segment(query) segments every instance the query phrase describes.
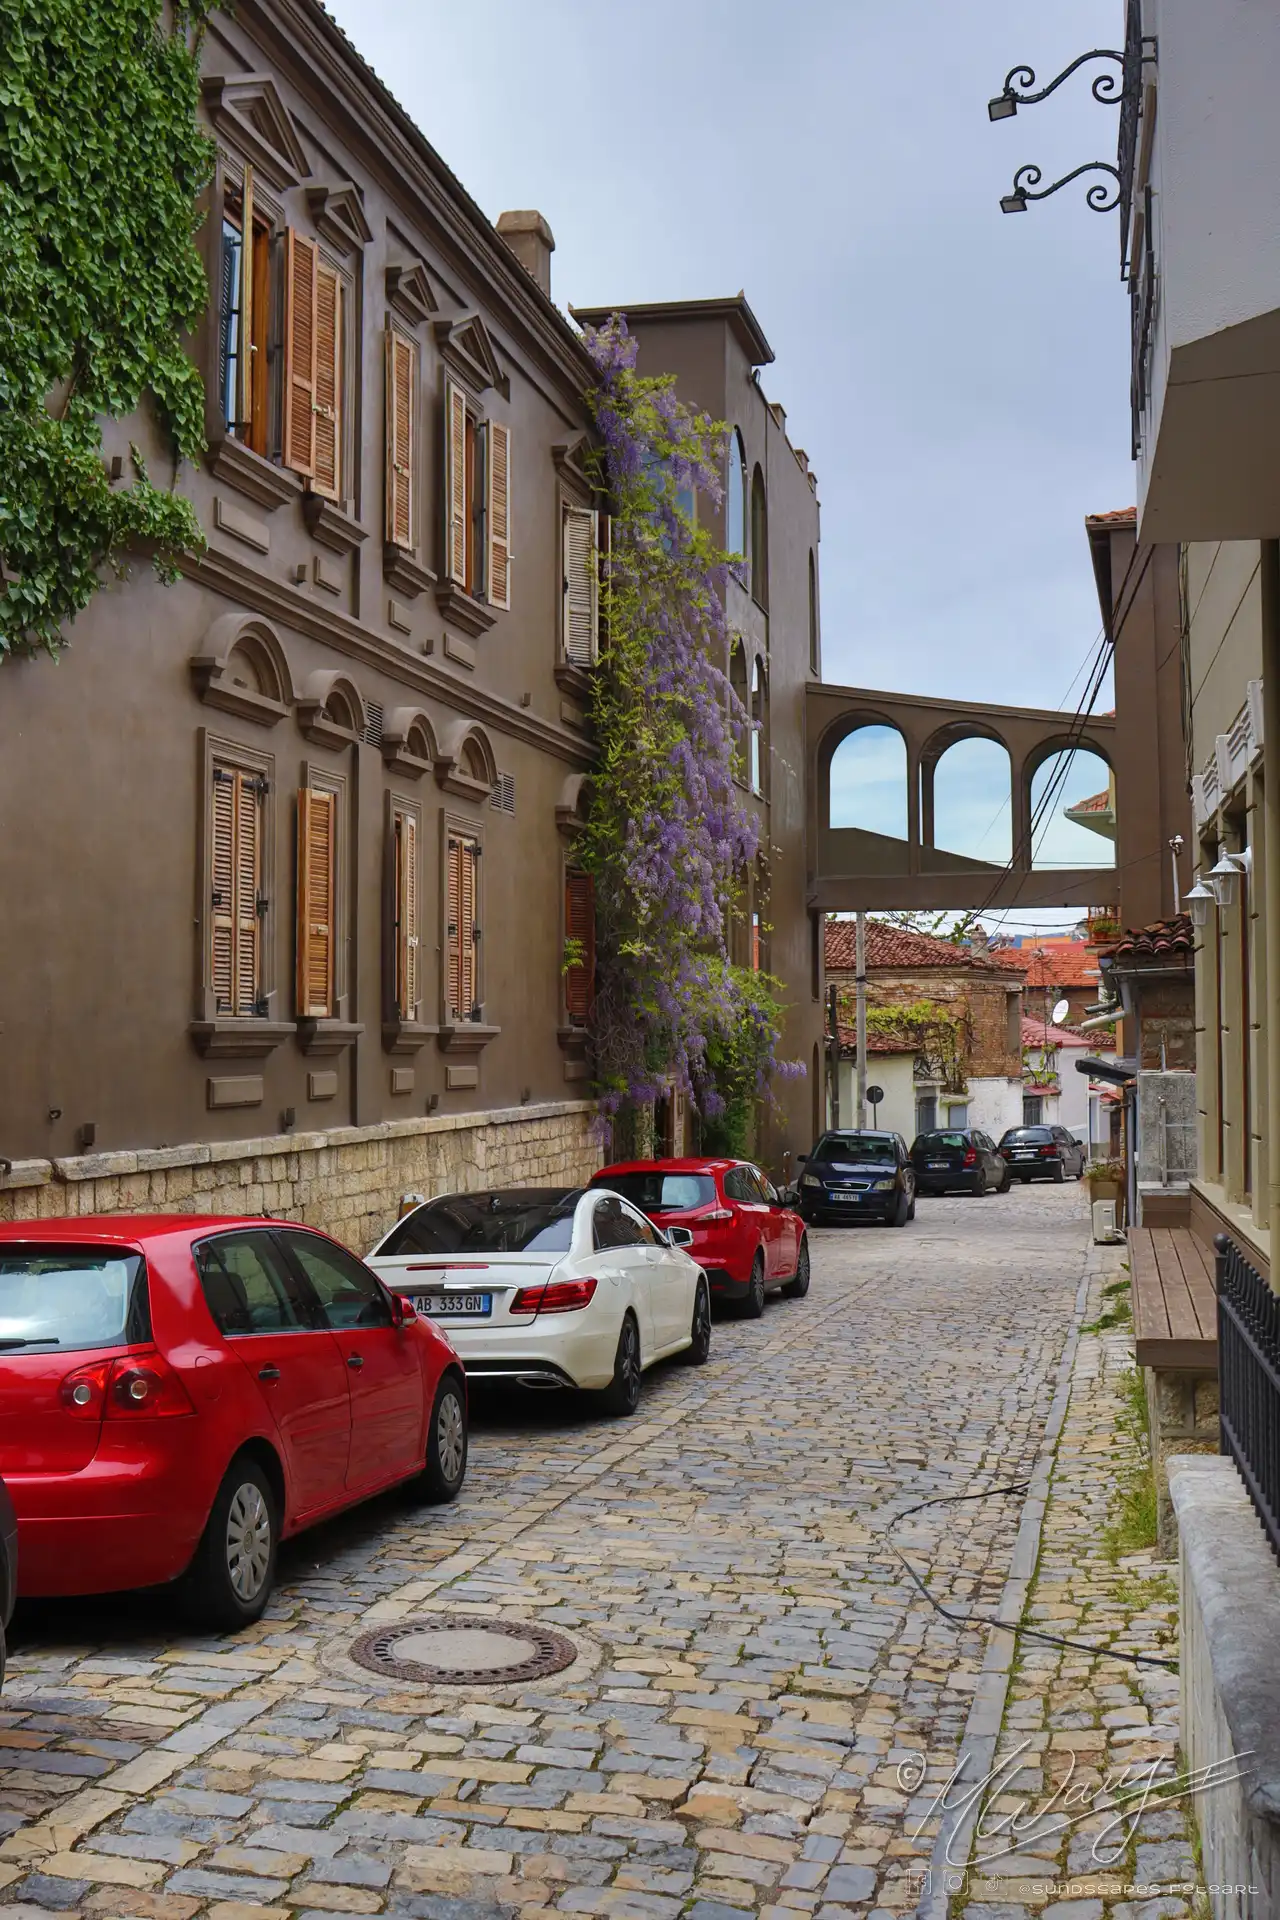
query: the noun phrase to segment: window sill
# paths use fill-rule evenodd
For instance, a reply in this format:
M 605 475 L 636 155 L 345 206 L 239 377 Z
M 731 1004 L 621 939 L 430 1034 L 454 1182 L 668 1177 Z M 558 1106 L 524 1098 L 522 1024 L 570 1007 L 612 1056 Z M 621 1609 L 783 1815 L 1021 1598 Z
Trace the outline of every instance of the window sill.
M 478 1055 L 501 1031 L 501 1027 L 468 1021 L 442 1024 L 437 1031 L 438 1044 L 442 1052 L 455 1056 Z
M 348 1049 L 364 1031 L 363 1023 L 354 1023 L 333 1019 L 299 1018 L 296 1023 L 296 1035 L 300 1051 L 308 1057 L 328 1057 L 337 1055 Z
M 222 1015 L 211 1020 L 193 1021 L 188 1030 L 198 1051 L 208 1058 L 266 1058 L 295 1032 L 294 1023 L 273 1021 L 268 1018 Z
M 383 575 L 387 583 L 409 599 L 414 599 L 436 583 L 436 575 L 420 564 L 411 551 L 393 543 L 385 542 L 383 552 Z
M 562 1051 L 573 1057 L 584 1057 L 588 1049 L 590 1037 L 588 1027 L 574 1024 L 566 1024 L 557 1029 L 557 1042 Z
M 189 667 L 197 696 L 203 703 L 265 727 L 274 727 L 288 712 L 287 705 L 233 681 L 228 676 L 227 663 L 210 655 L 201 655 L 190 658 Z
M 430 1040 L 440 1031 L 436 1026 L 397 1018 L 383 1022 L 382 1033 L 383 1050 L 390 1055 L 414 1055 Z
M 343 556 L 353 553 L 367 537 L 367 530 L 338 503 L 308 490 L 303 496 L 302 505 L 304 519 L 312 536 L 318 543 Z
M 455 582 L 436 582 L 435 591 L 437 605 L 447 621 L 460 630 L 473 636 L 482 635 L 495 624 L 496 616 L 487 605 L 467 593 Z
M 555 683 L 561 692 L 582 702 L 590 700 L 594 681 L 593 670 L 578 663 L 562 659 L 553 670 Z
M 315 744 L 337 750 L 359 743 L 361 736 L 353 730 L 339 725 L 327 717 L 324 710 L 324 701 L 314 697 L 298 700 L 296 712 L 299 728 L 304 737 Z
M 269 511 L 301 496 L 304 484 L 300 477 L 255 452 L 230 433 L 210 447 L 207 459 L 210 470 L 215 476 Z

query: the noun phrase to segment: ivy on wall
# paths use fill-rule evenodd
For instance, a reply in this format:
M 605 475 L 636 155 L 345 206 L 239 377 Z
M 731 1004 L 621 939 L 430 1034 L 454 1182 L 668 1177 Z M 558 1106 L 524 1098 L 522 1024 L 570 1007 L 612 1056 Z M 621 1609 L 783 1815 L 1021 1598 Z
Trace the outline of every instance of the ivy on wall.
M 211 174 L 212 145 L 197 127 L 197 38 L 212 0 L 186 0 L 164 24 L 161 0 L 0 0 L 0 656 L 60 651 L 66 626 L 88 605 L 108 568 L 120 571 L 129 549 L 150 550 L 161 578 L 174 578 L 177 555 L 204 545 L 191 503 L 153 482 L 135 449 L 130 473 L 113 485 L 103 463 L 100 418 L 126 418 L 147 402 L 172 442 L 176 462 L 203 450 L 204 386 L 182 340 L 205 306 L 208 282 L 195 243 L 198 199 Z
M 971 1038 L 966 1017 L 940 1002 L 927 999 L 867 1006 L 867 1031 L 912 1045 L 927 1068 L 931 1078 L 937 1078 L 947 1092 L 965 1091 Z M 846 989 L 842 994 L 842 1017 L 853 1023 L 853 997 Z

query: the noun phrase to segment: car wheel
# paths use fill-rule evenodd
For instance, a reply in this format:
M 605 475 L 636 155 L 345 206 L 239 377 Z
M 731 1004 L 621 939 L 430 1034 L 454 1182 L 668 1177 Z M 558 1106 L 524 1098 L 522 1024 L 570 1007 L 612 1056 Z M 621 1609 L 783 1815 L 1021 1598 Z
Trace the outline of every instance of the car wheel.
M 468 1435 L 466 1405 L 463 1391 L 455 1376 L 447 1373 L 438 1386 L 429 1424 L 425 1464 L 422 1471 L 410 1484 L 410 1495 L 425 1504 L 445 1504 L 453 1501 L 461 1490 L 465 1478 L 468 1455 Z
M 765 1308 L 765 1264 L 763 1250 L 757 1250 L 752 1265 L 748 1286 L 748 1292 L 743 1302 L 743 1313 L 746 1318 L 759 1319 L 763 1315 Z
M 786 1298 L 801 1298 L 808 1293 L 810 1282 L 810 1259 L 807 1238 L 802 1237 L 797 1255 L 797 1264 L 794 1277 L 782 1290 Z
M 712 1331 L 710 1293 L 706 1279 L 700 1276 L 697 1282 L 691 1327 L 690 1346 L 686 1349 L 684 1357 L 689 1364 L 699 1366 L 705 1364 L 710 1355 Z
M 917 1196 L 913 1192 L 907 1211 L 907 1221 L 909 1222 L 914 1220 L 916 1213 L 916 1200 Z
M 996 1191 L 1001 1194 L 1006 1194 L 1010 1191 L 1012 1183 L 1012 1176 L 1007 1170 L 1002 1181 Z
M 616 1417 L 628 1417 L 634 1414 L 639 1402 L 641 1389 L 641 1354 L 639 1330 L 634 1316 L 629 1310 L 624 1316 L 615 1357 L 614 1374 L 609 1386 L 602 1392 L 601 1401 L 606 1411 Z
M 1078 1182 L 1083 1179 L 1085 1170 L 1085 1160 L 1082 1156 L 1075 1178 Z
M 907 1196 L 903 1193 L 899 1195 L 897 1205 L 893 1213 L 886 1217 L 886 1225 L 895 1228 L 903 1228 L 911 1217 L 910 1207 Z
M 989 1190 L 989 1184 L 985 1169 L 984 1169 L 974 1189 L 975 1197 L 986 1197 Z
M 1052 1179 L 1055 1184 L 1062 1184 L 1065 1180 L 1065 1168 L 1062 1162 L 1060 1161 L 1055 1164 L 1052 1173 Z
M 188 1615 L 201 1626 L 216 1630 L 235 1630 L 256 1622 L 264 1612 L 274 1584 L 279 1525 L 275 1495 L 261 1466 L 248 1454 L 233 1461 L 215 1497 L 206 1527 L 183 1583 L 183 1602 Z

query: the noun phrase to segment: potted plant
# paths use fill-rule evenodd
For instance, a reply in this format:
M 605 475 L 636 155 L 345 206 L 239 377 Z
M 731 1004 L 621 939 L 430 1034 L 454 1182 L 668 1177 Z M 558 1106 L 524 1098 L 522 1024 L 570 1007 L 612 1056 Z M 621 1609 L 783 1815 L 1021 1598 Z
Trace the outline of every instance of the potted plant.
M 1087 1166 L 1085 1176 L 1090 1188 L 1090 1200 L 1122 1199 L 1124 1195 L 1126 1169 L 1123 1159 L 1092 1160 Z

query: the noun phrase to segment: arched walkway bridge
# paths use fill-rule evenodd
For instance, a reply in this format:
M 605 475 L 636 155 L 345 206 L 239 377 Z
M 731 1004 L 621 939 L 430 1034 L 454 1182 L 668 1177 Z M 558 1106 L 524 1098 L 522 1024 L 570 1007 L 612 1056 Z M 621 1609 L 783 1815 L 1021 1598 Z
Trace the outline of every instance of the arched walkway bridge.
M 956 701 L 812 683 L 806 689 L 809 909 L 820 912 L 895 909 L 1085 908 L 1109 900 L 1115 888 L 1114 867 L 1034 868 L 1031 861 L 1032 783 L 1043 764 L 1068 747 L 1091 752 L 1113 767 L 1115 723 L 1113 716 L 1092 716 L 1081 724 L 1073 714 Z M 941 756 L 958 741 L 974 737 L 1003 745 L 1009 757 L 1013 860 L 1009 869 L 943 850 L 935 845 L 934 774 Z M 831 762 L 840 742 L 867 726 L 890 727 L 902 737 L 906 750 L 907 839 L 903 840 L 859 828 L 830 826 Z M 1055 804 L 1059 808 L 1073 795 L 1065 794 Z

